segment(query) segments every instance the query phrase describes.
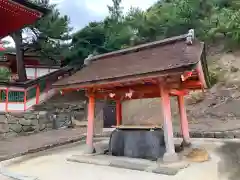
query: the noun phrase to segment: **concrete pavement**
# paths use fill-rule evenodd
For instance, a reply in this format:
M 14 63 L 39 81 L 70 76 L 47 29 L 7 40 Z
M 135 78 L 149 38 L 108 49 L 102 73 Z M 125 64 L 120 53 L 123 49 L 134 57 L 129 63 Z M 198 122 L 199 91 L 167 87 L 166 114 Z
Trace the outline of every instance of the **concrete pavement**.
M 202 163 L 194 163 L 189 167 L 180 171 L 177 175 L 173 176 L 161 175 L 145 172 L 141 172 L 132 170 L 115 168 L 111 167 L 102 166 L 98 166 L 90 164 L 85 164 L 70 162 L 67 161 L 67 158 L 73 155 L 81 155 L 83 152 L 85 146 L 80 142 L 64 146 L 41 152 L 36 153 L 13 159 L 14 160 L 6 161 L 1 163 L 4 167 L 13 172 L 19 173 L 25 175 L 36 177 L 40 180 L 67 180 L 65 179 L 74 180 L 84 179 L 91 180 L 112 180 L 113 178 L 116 180 L 133 180 L 131 179 L 145 180 L 149 179 L 156 180 L 162 179 L 163 180 L 203 180 L 218 180 L 218 164 L 221 160 L 221 158 L 217 151 L 219 149 L 224 145 L 224 142 L 219 141 L 215 142 L 198 139 L 199 140 L 194 140 L 194 144 L 201 144 L 210 152 L 211 156 L 211 161 L 206 162 Z

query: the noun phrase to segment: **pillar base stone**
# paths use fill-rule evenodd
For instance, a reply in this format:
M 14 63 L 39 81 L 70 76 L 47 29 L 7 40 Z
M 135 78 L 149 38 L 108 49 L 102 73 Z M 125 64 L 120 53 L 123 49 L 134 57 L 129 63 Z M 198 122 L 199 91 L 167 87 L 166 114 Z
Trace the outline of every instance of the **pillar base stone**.
M 163 157 L 163 162 L 166 163 L 171 163 L 178 162 L 180 159 L 178 155 L 176 154 L 178 153 L 168 153 L 166 152 Z
M 187 148 L 191 147 L 192 144 L 191 144 L 190 140 L 183 140 L 181 144 L 181 147 L 186 148 Z
M 86 146 L 84 150 L 84 154 L 92 154 L 96 152 L 94 147 L 92 146 L 86 145 Z

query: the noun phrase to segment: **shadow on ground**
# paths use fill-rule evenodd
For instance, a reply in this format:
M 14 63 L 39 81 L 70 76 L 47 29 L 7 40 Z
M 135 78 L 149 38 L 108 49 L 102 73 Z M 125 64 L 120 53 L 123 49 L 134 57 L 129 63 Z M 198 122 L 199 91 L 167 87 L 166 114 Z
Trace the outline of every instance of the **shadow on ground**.
M 227 176 L 228 180 L 238 180 L 240 176 L 240 143 L 232 142 L 226 142 L 225 144 L 218 149 L 217 150 L 217 151 L 220 155 L 221 159 L 218 165 L 218 169 L 220 180 L 222 176 L 227 174 Z

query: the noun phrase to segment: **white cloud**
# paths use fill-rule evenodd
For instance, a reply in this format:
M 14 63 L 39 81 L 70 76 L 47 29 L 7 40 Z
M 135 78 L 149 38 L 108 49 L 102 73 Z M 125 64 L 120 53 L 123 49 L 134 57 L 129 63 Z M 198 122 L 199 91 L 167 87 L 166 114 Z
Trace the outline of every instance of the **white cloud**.
M 72 26 L 75 27 L 75 30 L 81 28 L 91 21 L 95 21 L 102 20 L 108 13 L 107 5 L 111 5 L 112 4 L 112 0 L 50 0 L 51 3 L 57 4 L 59 9 L 62 14 L 66 14 L 70 17 Z M 125 12 L 132 7 L 138 7 L 144 10 L 150 7 L 153 3 L 157 1 L 158 0 L 146 0 L 142 1 L 136 0 L 122 0 L 122 4 L 124 8 L 124 12 Z M 11 37 L 7 36 L 3 40 L 9 41 L 11 46 L 14 46 L 14 42 Z
M 72 26 L 74 26 L 76 30 L 77 29 L 81 28 L 87 24 L 91 21 L 98 21 L 103 19 L 108 13 L 107 5 L 108 5 L 112 4 L 112 0 L 51 0 L 51 2 L 55 2 L 59 1 L 58 3 L 58 7 L 62 13 L 67 15 L 70 17 Z M 139 2 L 139 0 L 122 0 L 122 4 L 124 8 L 124 12 L 125 12 L 132 7 L 138 7 L 142 9 L 146 9 L 150 7 L 153 3 L 157 1 L 158 0 L 147 0 Z
M 10 43 L 7 45 L 4 46 L 11 47 L 15 47 L 15 44 L 13 40 L 10 36 L 8 36 L 2 39 L 4 41 L 8 41 Z
M 111 5 L 112 4 L 112 0 L 100 0 L 102 1 L 96 0 L 89 0 L 85 2 L 88 9 L 95 13 L 102 15 L 107 15 L 108 12 L 107 5 Z M 122 0 L 122 5 L 124 8 L 124 13 L 132 7 L 138 7 L 144 10 L 150 7 L 156 0 L 147 0 L 139 2 L 139 0 Z

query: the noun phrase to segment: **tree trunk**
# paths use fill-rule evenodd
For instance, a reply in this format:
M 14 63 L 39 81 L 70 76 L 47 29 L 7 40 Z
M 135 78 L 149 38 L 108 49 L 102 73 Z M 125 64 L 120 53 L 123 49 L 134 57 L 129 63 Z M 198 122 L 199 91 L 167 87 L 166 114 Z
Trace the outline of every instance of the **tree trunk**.
M 18 80 L 21 82 L 23 82 L 27 80 L 26 69 L 25 70 L 24 57 L 24 52 L 22 44 L 22 31 L 18 31 L 13 34 L 12 33 L 12 37 L 15 43 L 16 49 L 16 56 L 17 68 Z

